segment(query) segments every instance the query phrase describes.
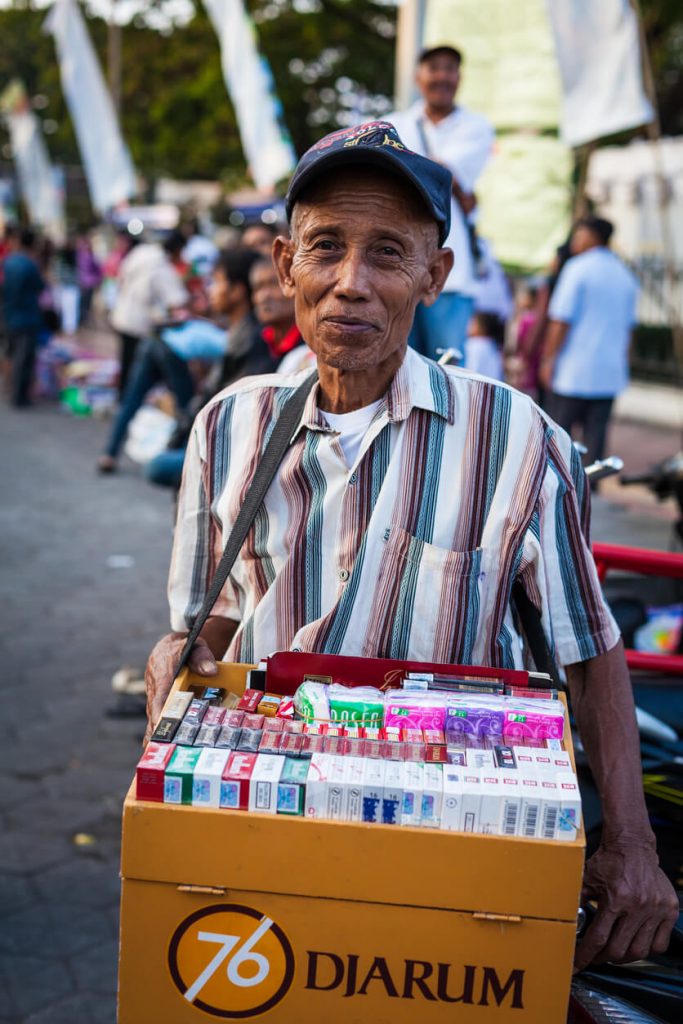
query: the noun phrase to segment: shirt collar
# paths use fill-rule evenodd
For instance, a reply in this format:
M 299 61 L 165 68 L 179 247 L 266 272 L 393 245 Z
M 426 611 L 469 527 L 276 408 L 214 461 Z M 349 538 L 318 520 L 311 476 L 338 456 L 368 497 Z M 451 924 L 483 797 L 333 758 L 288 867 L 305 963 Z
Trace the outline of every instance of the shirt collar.
M 436 414 L 452 425 L 455 421 L 455 406 L 454 389 L 446 371 L 436 363 L 421 356 L 409 347 L 402 364 L 392 380 L 386 396 L 386 410 L 388 422 L 399 423 L 407 419 L 413 409 L 418 408 Z M 298 428 L 294 435 L 295 438 L 302 427 L 319 432 L 333 432 L 318 406 L 319 385 L 317 381 L 308 396 Z M 375 418 L 383 413 L 379 410 Z

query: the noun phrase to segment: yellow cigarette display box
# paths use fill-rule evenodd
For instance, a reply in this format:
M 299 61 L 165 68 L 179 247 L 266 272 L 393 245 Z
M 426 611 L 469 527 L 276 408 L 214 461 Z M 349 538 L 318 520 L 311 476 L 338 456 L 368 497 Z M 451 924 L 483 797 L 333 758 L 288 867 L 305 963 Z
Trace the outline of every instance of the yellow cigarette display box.
M 124 804 L 118 1024 L 205 1024 L 212 1020 L 245 1020 L 262 1017 L 273 1024 L 426 1024 L 456 1020 L 465 1024 L 519 1021 L 562 1024 L 566 1018 L 584 855 L 583 830 L 569 843 L 372 824 L 356 824 L 137 801 L 133 786 Z M 216 684 L 238 693 L 244 689 L 247 666 L 221 665 Z M 182 690 L 205 681 L 185 673 L 175 685 Z

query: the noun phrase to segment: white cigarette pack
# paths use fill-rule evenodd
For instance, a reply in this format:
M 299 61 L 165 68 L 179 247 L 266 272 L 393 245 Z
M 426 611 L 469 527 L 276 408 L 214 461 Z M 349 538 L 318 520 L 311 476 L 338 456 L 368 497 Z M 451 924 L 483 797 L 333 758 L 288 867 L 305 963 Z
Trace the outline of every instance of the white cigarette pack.
M 461 808 L 460 831 L 474 833 L 479 832 L 479 822 L 481 799 L 481 779 L 478 772 L 467 768 L 463 774 L 463 795 Z
M 513 746 L 513 752 L 517 768 L 520 769 L 525 767 L 529 769 L 533 769 L 535 765 L 534 753 L 533 748 L 521 746 Z
M 577 777 L 572 771 L 558 772 L 556 777 L 560 790 L 561 807 L 556 838 L 562 841 L 573 841 L 581 824 L 581 799 Z
M 193 776 L 192 801 L 193 806 L 219 807 L 220 803 L 222 774 L 232 751 L 228 749 L 209 748 L 203 749 L 197 761 Z
M 462 810 L 465 790 L 463 776 L 463 771 L 460 767 L 446 765 L 443 769 L 443 799 L 441 815 L 441 829 L 452 831 L 462 831 Z
M 490 749 L 477 748 L 475 749 L 467 749 L 466 754 L 466 764 L 468 769 L 480 770 L 481 769 L 492 769 L 496 767 L 494 752 Z
M 558 839 L 558 829 L 561 806 L 560 791 L 556 775 L 548 772 L 538 772 L 541 798 L 541 817 L 539 837 L 545 839 Z
M 522 793 L 519 831 L 519 835 L 528 838 L 535 838 L 540 835 L 541 819 L 541 788 L 538 773 L 525 768 L 520 771 L 520 785 Z
M 551 758 L 551 769 L 555 772 L 568 772 L 572 775 L 574 772 L 570 757 L 568 752 L 564 750 L 555 751 L 554 749 L 549 751 Z
M 425 763 L 423 767 L 423 791 L 421 820 L 423 827 L 439 828 L 441 821 L 443 794 L 443 765 L 435 763 Z
M 401 818 L 403 799 L 403 773 L 404 761 L 388 761 L 386 764 L 382 805 L 382 824 L 395 825 L 401 823 Z
M 519 825 L 521 814 L 522 791 L 521 790 L 519 769 L 500 769 L 501 786 L 502 794 L 500 834 L 506 836 L 514 836 L 519 834 Z
M 250 782 L 248 810 L 253 813 L 259 813 L 276 814 L 277 808 L 278 783 L 284 766 L 285 758 L 279 754 L 261 753 L 257 756 Z
M 363 810 L 362 821 L 370 823 L 377 823 L 382 821 L 382 804 L 384 792 L 384 779 L 386 762 L 378 758 L 365 758 L 364 762 L 363 777 Z
M 363 806 L 362 802 L 363 788 L 363 758 L 355 756 L 345 757 L 344 786 L 346 791 L 345 810 L 346 821 L 358 822 L 362 821 L 362 814 Z
M 530 752 L 532 753 L 535 767 L 537 771 L 553 771 L 553 762 L 554 752 L 553 752 L 546 748 L 530 748 Z
M 305 815 L 311 818 L 324 819 L 327 812 L 327 799 L 328 777 L 332 755 L 316 752 L 312 757 L 306 782 L 305 803 Z
M 479 772 L 481 787 L 481 798 L 479 814 L 479 826 L 478 831 L 483 834 L 489 834 L 496 835 L 500 833 L 502 800 L 503 790 L 499 768 L 487 768 Z
M 401 824 L 420 828 L 422 817 L 423 777 L 424 771 L 422 763 L 414 762 L 403 762 L 403 802 L 401 818 Z
M 332 755 L 329 767 L 327 794 L 327 806 L 326 817 L 331 820 L 346 820 L 346 808 L 345 803 L 346 789 L 344 784 L 345 764 L 345 758 L 340 755 Z

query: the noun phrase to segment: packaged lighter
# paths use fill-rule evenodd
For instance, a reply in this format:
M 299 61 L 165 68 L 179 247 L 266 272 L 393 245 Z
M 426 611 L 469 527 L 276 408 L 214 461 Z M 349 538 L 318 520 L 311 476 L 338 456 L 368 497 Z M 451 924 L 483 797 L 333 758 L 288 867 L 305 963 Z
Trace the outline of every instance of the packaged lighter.
M 177 746 L 165 772 L 164 787 L 164 803 L 179 804 L 191 804 L 192 800 L 194 771 L 202 751 L 200 749 Z
M 363 812 L 362 821 L 370 823 L 382 822 L 382 804 L 384 789 L 385 762 L 378 758 L 365 758 L 363 770 Z
M 193 806 L 216 807 L 220 807 L 221 786 L 222 776 L 231 752 L 225 749 L 214 749 L 209 747 L 201 751 L 193 773 L 192 802 Z
M 223 724 L 221 728 L 216 744 L 216 748 L 237 749 L 241 734 L 241 728 Z
M 538 772 L 541 800 L 541 819 L 539 833 L 539 838 L 550 840 L 557 839 L 558 828 L 561 808 L 561 794 L 556 775 L 548 772 Z
M 277 813 L 296 816 L 303 815 L 305 804 L 305 787 L 310 765 L 310 761 L 306 759 L 286 757 L 284 765 L 278 786 Z
M 324 819 L 327 812 L 327 799 L 328 775 L 332 756 L 321 752 L 316 752 L 312 754 L 306 783 L 305 812 L 306 817 L 317 819 Z M 323 739 L 321 737 L 310 737 L 315 738 Z
M 136 768 L 136 798 L 140 800 L 160 802 L 164 801 L 164 779 L 165 771 L 176 749 L 175 745 L 171 743 L 165 743 L 149 742 Z
M 345 758 L 340 755 L 332 755 L 329 761 L 326 817 L 330 820 L 344 820 L 346 815 L 345 799 L 346 793 L 344 784 Z
M 199 728 L 194 742 L 194 746 L 201 747 L 215 747 L 222 728 L 221 724 L 206 724 L 204 721 Z
M 443 765 L 431 763 L 426 762 L 424 766 L 423 777 L 422 827 L 440 828 L 441 820 L 443 792 Z
M 403 798 L 403 761 L 392 760 L 387 762 L 385 767 L 384 784 L 382 803 L 382 823 L 390 825 L 401 825 Z
M 198 734 L 201 723 L 194 721 L 187 721 L 183 720 L 180 724 L 175 734 L 175 743 L 180 746 L 192 746 Z
M 420 827 L 422 818 L 423 777 L 424 771 L 422 763 L 407 761 L 403 763 L 403 800 L 401 816 L 401 825 L 406 826 Z
M 180 725 L 180 719 L 176 718 L 162 717 L 159 721 L 151 737 L 151 741 L 157 743 L 171 743 L 174 739 Z
M 449 766 L 445 766 L 442 770 L 442 783 L 443 793 L 440 828 L 444 830 L 457 831 L 462 831 L 462 808 L 465 793 L 463 775 L 463 769 Z
M 250 781 L 249 796 L 249 812 L 256 813 L 277 814 L 278 786 L 284 765 L 285 758 L 278 754 L 264 753 L 258 753 Z
M 191 691 L 180 691 L 170 694 L 162 712 L 162 717 L 165 718 L 179 720 L 183 718 L 194 696 Z
M 220 795 L 220 808 L 239 810 L 248 810 L 250 780 L 258 754 L 245 752 L 231 751 L 222 776 Z
M 360 822 L 362 818 L 363 806 L 362 800 L 363 796 L 363 782 L 364 770 L 362 757 L 352 755 L 344 757 L 344 776 L 343 783 L 346 791 L 345 806 L 345 820 L 352 822 Z
M 577 779 L 575 774 L 570 771 L 557 772 L 557 779 L 560 791 L 561 806 L 556 837 L 561 841 L 573 841 L 576 837 L 581 824 L 581 798 Z

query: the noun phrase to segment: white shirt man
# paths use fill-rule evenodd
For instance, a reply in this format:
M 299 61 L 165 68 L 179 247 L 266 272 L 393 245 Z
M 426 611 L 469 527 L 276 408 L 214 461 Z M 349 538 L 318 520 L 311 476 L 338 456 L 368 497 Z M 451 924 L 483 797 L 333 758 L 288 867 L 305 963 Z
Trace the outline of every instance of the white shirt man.
M 478 180 L 490 156 L 494 139 L 493 128 L 484 117 L 463 107 L 453 105 L 460 78 L 461 55 L 454 47 L 440 46 L 423 51 L 418 60 L 416 79 L 422 98 L 405 111 L 391 113 L 387 119 L 395 125 L 405 145 L 413 151 L 429 157 L 446 166 L 453 175 L 453 194 L 451 202 L 451 230 L 445 244 L 455 253 L 454 265 L 439 299 L 429 310 L 419 306 L 409 344 L 422 354 L 438 359 L 438 349 L 463 348 L 468 322 L 474 307 L 477 270 L 471 244 L 470 223 L 476 204 L 474 192 Z

